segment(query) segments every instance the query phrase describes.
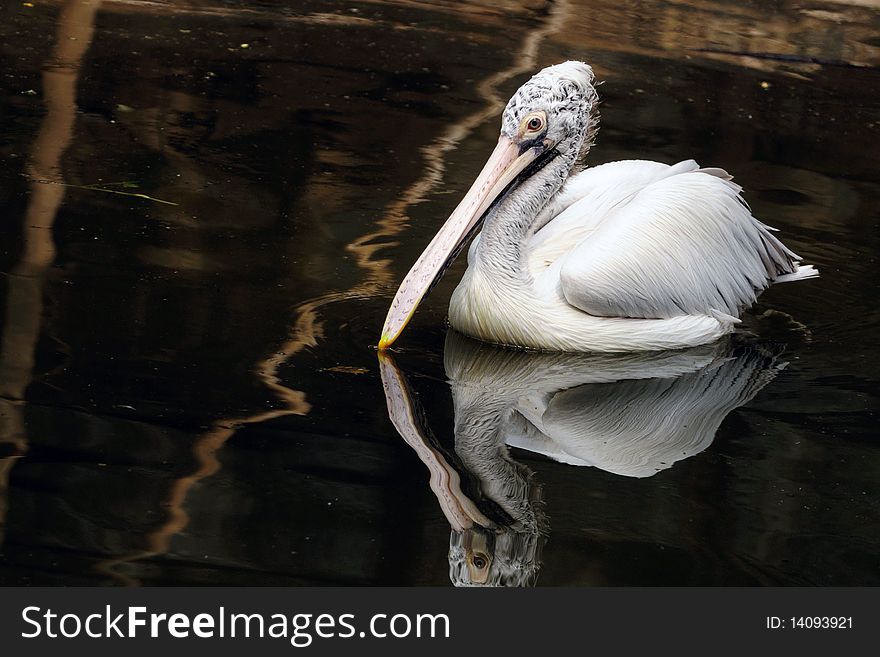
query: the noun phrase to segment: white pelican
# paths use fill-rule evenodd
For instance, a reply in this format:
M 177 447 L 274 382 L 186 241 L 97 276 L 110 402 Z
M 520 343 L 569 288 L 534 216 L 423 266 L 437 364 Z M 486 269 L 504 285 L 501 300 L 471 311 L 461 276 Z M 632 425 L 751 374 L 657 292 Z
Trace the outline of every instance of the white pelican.
M 598 100 L 591 68 L 583 62 L 570 61 L 543 69 L 515 93 L 504 110 L 498 144 L 474 184 L 404 278 L 388 312 L 378 348 L 385 349 L 396 340 L 420 302 L 480 224 L 484 226 L 469 248 L 467 269 L 450 302 L 449 319 L 453 328 L 484 341 L 543 350 L 616 352 L 682 348 L 711 342 L 732 331 L 740 314 L 769 284 L 805 279 L 819 274 L 771 234 L 771 229 L 753 217 L 731 177 L 719 168 L 701 168 L 693 159 L 672 165 L 640 160 L 614 162 L 582 170 L 580 164 L 591 147 L 598 121 L 595 109 Z

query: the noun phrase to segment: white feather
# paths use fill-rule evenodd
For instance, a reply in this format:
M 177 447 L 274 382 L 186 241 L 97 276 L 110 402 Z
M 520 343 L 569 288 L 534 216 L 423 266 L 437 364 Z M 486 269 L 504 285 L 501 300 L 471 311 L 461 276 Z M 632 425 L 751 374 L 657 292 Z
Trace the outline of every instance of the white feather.
M 559 278 L 566 301 L 587 313 L 606 317 L 667 318 L 683 314 L 724 314 L 736 318 L 741 309 L 754 303 L 757 295 L 781 276 L 797 273 L 799 259 L 753 217 L 739 196 L 740 187 L 722 177 L 691 168 L 649 183 L 610 208 L 579 202 L 576 208 L 586 223 L 599 225 L 584 239 L 572 245 L 549 276 Z

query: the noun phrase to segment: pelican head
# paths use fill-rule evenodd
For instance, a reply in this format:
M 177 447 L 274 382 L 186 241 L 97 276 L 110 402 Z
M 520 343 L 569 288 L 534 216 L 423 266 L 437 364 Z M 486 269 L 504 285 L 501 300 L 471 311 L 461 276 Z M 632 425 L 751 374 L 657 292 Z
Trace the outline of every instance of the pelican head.
M 592 69 L 584 62 L 568 61 L 542 70 L 521 86 L 509 101 L 502 115 L 501 133 L 496 147 L 471 188 L 418 259 L 402 282 L 388 311 L 379 345 L 380 350 L 389 347 L 402 332 L 418 305 L 498 201 L 524 182 L 543 172 L 543 183 L 551 188 L 544 198 L 549 199 L 562 185 L 567 177 L 590 148 L 597 123 L 594 110 L 598 101 Z M 548 168 L 548 164 L 555 161 L 556 166 Z
M 537 149 L 534 154 L 536 158 L 553 149 L 568 160 L 587 154 L 597 125 L 593 111 L 598 101 L 597 93 L 593 85 L 594 77 L 591 67 L 582 62 L 568 61 L 563 63 L 545 68 L 518 89 L 508 102 L 502 117 L 501 139 L 506 139 L 515 143 L 522 154 L 529 148 Z
M 451 582 L 458 587 L 533 587 L 537 582 L 541 564 L 541 554 L 544 538 L 539 532 L 517 532 L 509 528 L 493 531 L 477 526 L 461 531 L 452 531 L 450 536 L 449 561 L 449 573 Z

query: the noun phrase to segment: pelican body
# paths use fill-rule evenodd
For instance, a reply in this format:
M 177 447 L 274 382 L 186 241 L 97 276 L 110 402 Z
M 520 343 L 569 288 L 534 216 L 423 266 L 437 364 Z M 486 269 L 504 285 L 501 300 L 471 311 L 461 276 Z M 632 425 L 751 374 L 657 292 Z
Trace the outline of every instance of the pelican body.
M 740 194 L 741 189 L 722 168 L 701 168 L 693 159 L 673 165 L 641 160 L 620 161 L 584 169 L 581 165 L 592 144 L 598 121 L 595 109 L 598 102 L 592 70 L 586 63 L 571 61 L 541 70 L 515 93 L 504 110 L 499 142 L 476 181 L 403 280 L 388 311 L 379 346 L 383 350 L 397 339 L 421 301 L 465 243 L 483 225 L 469 248 L 467 270 L 451 298 L 448 321 L 461 332 L 487 342 L 542 350 L 612 352 L 677 349 L 711 342 L 734 330 L 740 315 L 771 284 L 815 277 L 819 273 L 772 235 L 772 229 L 754 218 Z

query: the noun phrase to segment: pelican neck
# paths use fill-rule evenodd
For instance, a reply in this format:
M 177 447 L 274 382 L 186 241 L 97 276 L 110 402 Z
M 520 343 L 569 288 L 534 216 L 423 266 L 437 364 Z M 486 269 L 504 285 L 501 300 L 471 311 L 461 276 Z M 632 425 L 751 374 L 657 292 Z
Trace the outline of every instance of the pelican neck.
M 553 161 L 510 190 L 488 211 L 476 250 L 474 266 L 481 273 L 490 277 L 523 283 L 532 282 L 527 263 L 527 242 L 535 231 L 537 218 L 550 201 L 561 189 L 567 176 L 567 168 L 560 157 Z

